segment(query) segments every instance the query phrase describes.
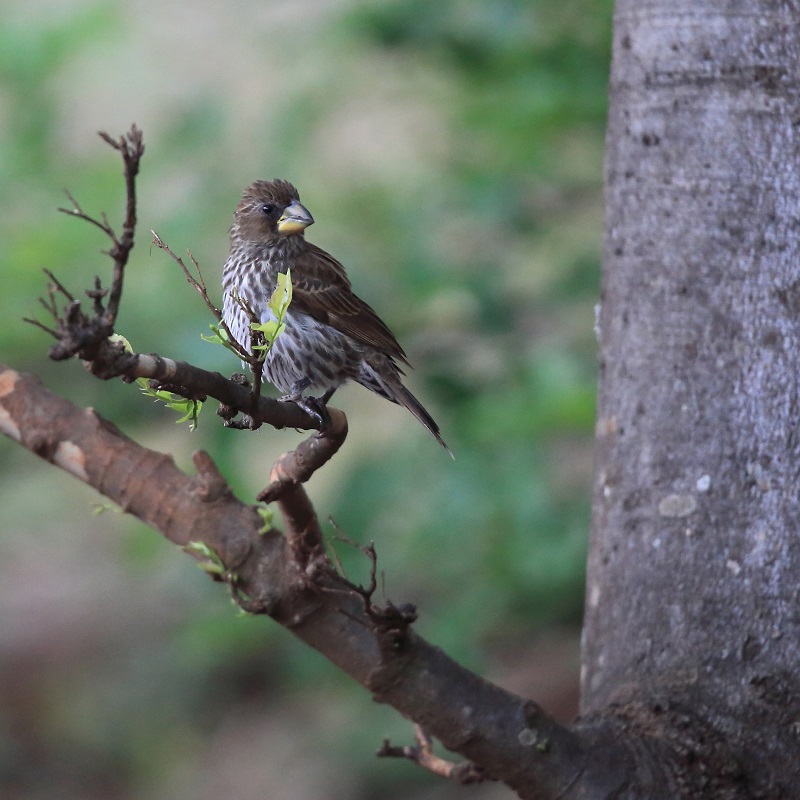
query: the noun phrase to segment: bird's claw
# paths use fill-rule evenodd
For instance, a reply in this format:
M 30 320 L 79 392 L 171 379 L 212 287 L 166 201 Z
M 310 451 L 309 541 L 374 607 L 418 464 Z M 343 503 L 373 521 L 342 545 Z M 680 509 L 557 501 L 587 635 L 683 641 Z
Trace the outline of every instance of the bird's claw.
M 310 396 L 311 397 L 301 397 L 294 400 L 295 404 L 318 422 L 320 432 L 323 433 L 330 429 L 332 422 L 326 404 L 322 398 Z
M 311 385 L 310 379 L 305 378 L 296 382 L 292 385 L 290 393 L 279 398 L 282 401 L 293 402 L 310 416 L 318 423 L 320 432 L 324 432 L 331 427 L 331 420 L 326 404 L 330 395 L 319 397 L 310 396 L 304 397 L 302 393 L 306 389 Z

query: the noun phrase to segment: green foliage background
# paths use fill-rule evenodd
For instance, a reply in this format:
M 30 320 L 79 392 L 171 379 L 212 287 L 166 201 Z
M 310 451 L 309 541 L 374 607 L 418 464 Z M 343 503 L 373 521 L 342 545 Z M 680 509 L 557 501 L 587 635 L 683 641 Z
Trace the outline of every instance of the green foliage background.
M 307 236 L 345 262 L 356 289 L 391 325 L 416 367 L 409 382 L 437 420 L 457 458 L 454 464 L 409 415 L 355 386 L 336 395 L 352 426 L 346 448 L 309 486 L 318 509 L 354 540 L 376 542 L 388 597 L 420 605 L 420 631 L 469 665 L 496 678 L 510 662 L 506 683 L 523 692 L 536 631 L 579 626 L 588 520 L 595 371 L 592 325 L 599 280 L 602 158 L 611 1 L 367 2 L 336 0 L 187 4 L 138 0 L 126 5 L 88 0 L 58 6 L 36 0 L 0 8 L 0 272 L 5 297 L 0 359 L 32 373 L 76 402 L 93 406 L 143 443 L 171 453 L 188 470 L 193 449 L 208 449 L 244 499 L 261 489 L 273 458 L 299 440 L 295 432 L 242 433 L 220 429 L 209 402 L 195 434 L 121 382 L 100 384 L 74 363 L 51 364 L 44 334 L 21 322 L 43 289 L 45 265 L 76 293 L 109 271 L 100 232 L 56 212 L 67 186 L 88 211 L 120 219 L 123 199 L 119 160 L 94 134 L 123 132 L 133 120 L 144 130 L 147 149 L 141 177 L 139 235 L 128 275 L 119 329 L 137 347 L 231 373 L 236 359 L 200 340 L 210 323 L 205 308 L 164 254 L 148 245 L 152 228 L 178 252 L 190 248 L 214 286 L 226 254 L 228 225 L 242 187 L 255 178 L 287 177 L 318 221 Z M 222 592 L 155 534 L 121 514 L 92 515 L 96 495 L 7 441 L 0 441 L 0 796 L 73 798 L 442 797 L 463 793 L 401 764 L 376 763 L 371 754 L 384 734 L 405 742 L 410 727 L 269 622 L 236 618 Z M 367 568 L 359 554 L 337 546 L 353 577 Z M 472 795 L 511 796 L 503 787 L 484 787 Z

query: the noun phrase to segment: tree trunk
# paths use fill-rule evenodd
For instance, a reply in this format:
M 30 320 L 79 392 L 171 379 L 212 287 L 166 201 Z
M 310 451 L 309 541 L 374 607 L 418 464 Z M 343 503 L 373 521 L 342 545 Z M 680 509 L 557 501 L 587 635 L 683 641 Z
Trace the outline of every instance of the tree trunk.
M 798 360 L 800 356 L 800 136 L 798 2 L 693 0 L 617 0 L 606 165 L 607 226 L 599 332 L 601 355 L 593 524 L 587 588 L 582 697 L 583 713 L 591 715 L 618 703 L 619 715 L 687 746 L 719 753 L 718 768 L 753 797 L 800 797 L 800 432 L 798 422 Z

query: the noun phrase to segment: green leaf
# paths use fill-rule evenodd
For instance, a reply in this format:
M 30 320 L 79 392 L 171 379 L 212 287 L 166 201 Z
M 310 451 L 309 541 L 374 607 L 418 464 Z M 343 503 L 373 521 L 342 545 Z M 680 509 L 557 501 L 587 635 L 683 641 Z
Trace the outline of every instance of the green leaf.
M 209 326 L 212 331 L 212 335 L 209 336 L 201 334 L 200 335 L 203 340 L 210 343 L 221 345 L 232 352 L 236 355 L 240 355 L 231 343 L 231 342 L 225 330 L 217 326 L 210 324 Z
M 108 337 L 109 341 L 114 342 L 121 342 L 124 346 L 125 350 L 130 353 L 134 353 L 132 346 L 127 338 L 120 334 L 116 333 Z
M 185 398 L 173 393 L 163 390 L 156 390 L 151 388 L 147 378 L 137 378 L 136 382 L 143 394 L 156 400 L 165 403 L 167 407 L 183 415 L 177 422 L 177 424 L 189 421 L 191 432 L 197 429 L 198 417 L 202 407 L 202 402 Z M 120 334 L 114 334 L 108 338 L 113 342 L 122 342 L 127 352 L 134 352 L 129 340 Z
M 198 418 L 202 405 L 202 401 L 188 400 L 182 397 L 180 402 L 173 402 L 167 403 L 168 407 L 179 412 L 185 412 L 183 417 L 177 420 L 175 424 L 180 424 L 189 421 L 191 431 L 197 430 Z M 191 406 L 187 410 L 187 405 Z
M 143 394 L 163 403 L 170 409 L 183 415 L 175 424 L 179 424 L 189 420 L 191 432 L 197 429 L 198 417 L 203 405 L 202 401 L 185 398 L 165 390 L 156 390 L 149 386 L 148 380 L 140 377 L 137 381 Z
M 282 323 L 292 299 L 292 293 L 291 272 L 288 268 L 286 273 L 278 273 L 276 288 L 272 295 L 268 305 L 279 322 Z
M 199 562 L 198 566 L 209 574 L 222 575 L 226 572 L 226 568 L 218 554 L 210 547 L 203 542 L 193 541 L 186 545 L 183 549 L 187 552 L 200 554 L 205 560 Z
M 117 513 L 122 513 L 122 509 L 112 503 L 102 502 L 91 503 L 92 515 L 98 516 L 108 511 L 111 511 Z
M 263 522 L 263 524 L 259 531 L 259 534 L 267 533 L 271 528 L 274 514 L 271 508 L 267 507 L 258 507 L 256 510 L 261 517 Z
M 265 344 L 261 345 L 253 345 L 253 350 L 261 351 L 264 358 L 276 341 L 285 329 L 285 317 L 292 299 L 291 271 L 287 269 L 286 273 L 278 273 L 276 288 L 271 296 L 268 307 L 275 318 L 262 323 L 251 323 L 251 329 L 260 333 L 264 336 Z

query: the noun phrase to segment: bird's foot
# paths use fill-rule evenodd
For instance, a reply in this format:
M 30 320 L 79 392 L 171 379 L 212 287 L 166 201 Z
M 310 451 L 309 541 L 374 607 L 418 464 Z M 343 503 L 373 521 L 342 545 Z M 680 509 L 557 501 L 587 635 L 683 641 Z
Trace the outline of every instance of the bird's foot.
M 332 422 L 325 402 L 322 397 L 311 397 L 302 397 L 294 401 L 298 406 L 318 422 L 320 426 L 319 430 L 322 434 L 331 428 Z
M 311 385 L 311 380 L 307 377 L 296 382 L 292 385 L 290 393 L 278 399 L 282 401 L 288 401 L 294 403 L 319 423 L 321 433 L 327 430 L 331 427 L 331 421 L 326 404 L 330 394 L 328 393 L 320 397 L 315 397 L 311 396 L 307 397 L 303 396 L 303 391 Z
M 297 381 L 293 384 L 289 393 L 279 398 L 280 401 L 285 401 L 297 403 L 303 399 L 303 391 L 311 385 L 311 379 L 306 377 Z

